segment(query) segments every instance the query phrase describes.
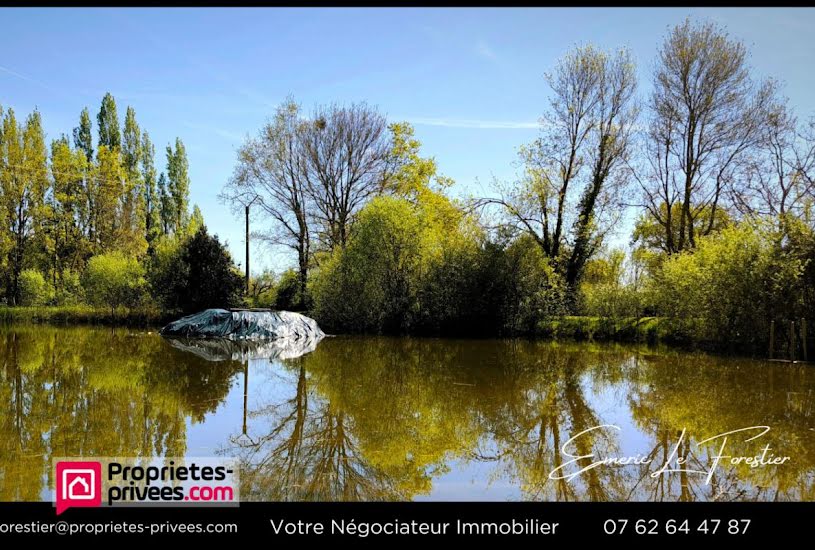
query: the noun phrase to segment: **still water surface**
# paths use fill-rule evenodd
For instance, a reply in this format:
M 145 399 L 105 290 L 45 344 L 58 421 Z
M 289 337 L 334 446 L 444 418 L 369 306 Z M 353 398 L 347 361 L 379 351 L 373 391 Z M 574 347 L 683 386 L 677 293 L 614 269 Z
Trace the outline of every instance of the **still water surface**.
M 227 354 L 183 351 L 152 332 L 110 328 L 0 327 L 0 501 L 51 499 L 50 458 L 62 456 L 236 456 L 241 461 L 242 500 L 815 500 L 815 366 L 780 364 L 633 347 L 517 341 L 347 337 L 325 338 L 312 353 L 289 359 L 229 359 Z M 721 452 L 722 437 L 703 445 L 698 442 L 725 432 L 762 424 L 771 430 L 750 442 L 757 430 L 731 435 Z M 782 464 L 734 464 L 716 455 L 753 457 L 763 454 L 765 460 L 789 456 Z

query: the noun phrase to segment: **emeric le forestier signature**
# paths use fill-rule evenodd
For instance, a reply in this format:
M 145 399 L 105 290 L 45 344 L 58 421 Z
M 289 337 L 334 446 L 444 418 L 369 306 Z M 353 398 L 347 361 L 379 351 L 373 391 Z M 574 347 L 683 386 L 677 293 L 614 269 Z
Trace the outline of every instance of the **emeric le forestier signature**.
M 706 476 L 705 484 L 709 484 L 717 468 L 721 465 L 737 465 L 744 464 L 752 468 L 783 464 L 790 460 L 790 456 L 777 456 L 771 452 L 770 444 L 760 447 L 758 454 L 750 456 L 731 455 L 727 453 L 728 442 L 731 437 L 740 437 L 743 442 L 755 441 L 770 432 L 770 426 L 752 426 L 724 432 L 696 442 L 697 447 L 714 444 L 718 449 L 712 451 L 710 468 L 703 470 L 690 468 L 685 457 L 680 455 L 679 449 L 686 439 L 686 430 L 683 429 L 669 456 L 661 466 L 649 475 L 654 478 L 664 474 L 680 472 Z M 653 465 L 653 458 L 641 454 L 597 459 L 594 453 L 582 455 L 576 453 L 575 444 L 579 439 L 599 430 L 622 430 L 618 425 L 605 424 L 586 429 L 574 435 L 561 446 L 560 452 L 567 460 L 549 473 L 549 479 L 554 480 L 564 479 L 570 480 L 589 470 L 601 466 Z M 574 471 L 566 472 L 570 467 L 576 467 Z M 586 460 L 592 461 L 584 466 Z

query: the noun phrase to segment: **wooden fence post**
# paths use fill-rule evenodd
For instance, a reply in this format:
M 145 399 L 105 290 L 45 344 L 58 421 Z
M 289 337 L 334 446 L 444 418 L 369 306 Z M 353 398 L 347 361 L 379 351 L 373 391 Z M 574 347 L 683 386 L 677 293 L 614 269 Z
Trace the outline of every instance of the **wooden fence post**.
M 770 325 L 769 346 L 769 359 L 771 360 L 773 359 L 774 351 L 775 327 L 775 322 L 776 321 L 772 320 Z
M 789 334 L 790 342 L 790 360 L 795 362 L 796 358 L 796 343 L 795 326 L 795 322 L 791 320 L 790 323 L 790 336 Z
M 801 329 L 802 351 L 802 357 L 804 361 L 808 361 L 808 351 L 807 347 L 808 343 L 807 336 L 807 323 L 805 318 L 801 318 Z

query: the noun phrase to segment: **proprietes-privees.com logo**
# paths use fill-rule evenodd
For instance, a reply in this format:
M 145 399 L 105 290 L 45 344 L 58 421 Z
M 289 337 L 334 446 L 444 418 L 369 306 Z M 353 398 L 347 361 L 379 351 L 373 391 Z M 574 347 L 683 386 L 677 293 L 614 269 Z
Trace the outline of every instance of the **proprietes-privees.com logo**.
M 131 458 L 54 458 L 55 485 L 54 500 L 57 515 L 74 507 L 124 506 L 186 506 L 193 505 L 237 506 L 239 502 L 239 484 L 237 464 L 233 459 L 213 458 L 167 458 L 154 457 L 141 459 Z

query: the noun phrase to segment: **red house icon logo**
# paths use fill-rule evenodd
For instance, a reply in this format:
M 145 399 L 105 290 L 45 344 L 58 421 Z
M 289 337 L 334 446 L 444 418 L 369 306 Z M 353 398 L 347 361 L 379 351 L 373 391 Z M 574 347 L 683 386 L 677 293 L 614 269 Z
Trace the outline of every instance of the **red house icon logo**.
M 56 489 L 55 493 L 56 511 L 58 515 L 70 507 L 97 507 L 101 505 L 102 492 L 101 487 L 101 462 L 87 462 L 61 461 L 56 464 Z

